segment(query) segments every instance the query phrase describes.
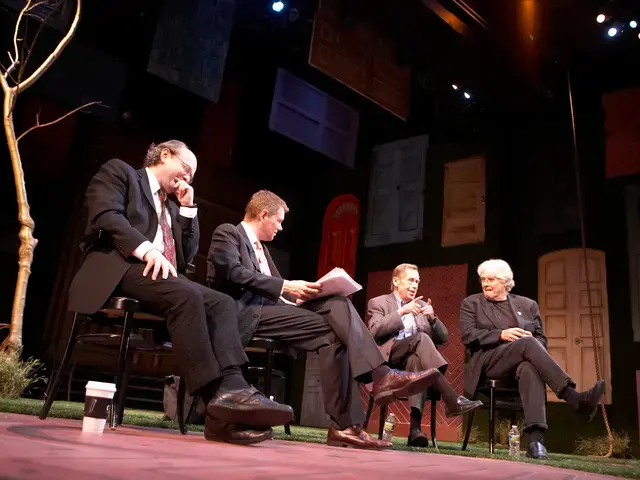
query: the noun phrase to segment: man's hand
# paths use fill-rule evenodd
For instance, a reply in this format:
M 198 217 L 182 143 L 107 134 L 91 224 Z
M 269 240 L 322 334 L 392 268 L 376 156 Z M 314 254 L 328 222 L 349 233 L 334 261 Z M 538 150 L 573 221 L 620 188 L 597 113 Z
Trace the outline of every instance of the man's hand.
M 407 303 L 403 306 L 398 309 L 398 312 L 400 316 L 406 315 L 410 313 L 417 315 L 421 313 L 422 308 L 418 302 L 424 297 L 420 296 L 419 297 L 415 297 L 412 301 Z
M 321 284 L 298 280 L 294 281 L 284 280 L 284 286 L 283 293 L 291 295 L 298 300 L 305 301 L 314 298 L 317 294 L 321 292 L 322 288 Z
M 178 184 L 178 187 L 176 191 L 176 196 L 181 206 L 192 206 L 194 202 L 194 192 L 193 187 L 184 181 L 180 180 Z
M 501 340 L 509 342 L 512 342 L 520 338 L 527 336 L 532 336 L 531 332 L 524 330 L 520 328 L 511 328 L 502 330 L 500 337 Z
M 152 280 L 156 280 L 161 269 L 162 271 L 162 278 L 167 279 L 170 273 L 174 277 L 178 277 L 175 269 L 169 261 L 156 249 L 150 249 L 143 258 L 146 263 L 146 266 L 143 272 L 143 276 L 146 277 L 149 271 L 153 269 L 152 276 L 151 275 Z
M 435 320 L 436 316 L 433 308 L 431 303 L 431 299 L 429 298 L 426 303 L 426 304 L 421 306 L 421 308 L 420 313 L 426 316 L 430 323 L 435 323 Z

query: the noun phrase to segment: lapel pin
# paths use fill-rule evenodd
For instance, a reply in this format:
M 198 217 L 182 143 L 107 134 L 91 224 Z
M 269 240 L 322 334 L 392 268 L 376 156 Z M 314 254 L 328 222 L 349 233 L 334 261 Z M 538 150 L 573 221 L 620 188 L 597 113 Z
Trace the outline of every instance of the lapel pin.
M 520 311 L 517 311 L 517 313 L 518 315 L 522 315 Z

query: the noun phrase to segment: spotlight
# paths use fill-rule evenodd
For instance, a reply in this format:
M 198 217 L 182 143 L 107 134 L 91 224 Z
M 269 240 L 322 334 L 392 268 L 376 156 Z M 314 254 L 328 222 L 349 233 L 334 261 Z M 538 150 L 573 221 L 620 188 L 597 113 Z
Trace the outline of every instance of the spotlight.
M 463 94 L 466 99 L 471 99 L 471 95 L 467 92 L 463 92 L 465 93 Z
M 282 9 L 283 11 L 285 5 L 284 4 L 282 1 L 275 1 L 277 2 L 273 2 L 272 7 L 273 10 L 278 13 L 282 12 Z
M 606 21 L 606 17 L 605 15 L 601 13 L 602 14 L 597 15 L 596 19 L 597 23 L 604 23 L 605 19 Z
M 634 29 L 637 28 L 638 24 L 637 21 L 633 20 L 632 19 L 629 23 L 630 28 Z
M 618 34 L 618 32 L 617 28 L 613 27 L 611 27 L 608 31 L 607 33 L 609 37 L 613 38 L 614 37 Z
M 457 90 L 460 88 L 455 84 L 452 85 L 453 90 Z

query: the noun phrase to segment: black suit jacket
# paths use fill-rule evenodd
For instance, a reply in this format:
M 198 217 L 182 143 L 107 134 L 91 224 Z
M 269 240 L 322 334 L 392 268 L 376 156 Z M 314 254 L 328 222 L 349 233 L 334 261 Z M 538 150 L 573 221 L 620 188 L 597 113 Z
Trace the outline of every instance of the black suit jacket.
M 158 227 L 158 219 L 147 175 L 145 169 L 136 170 L 122 160 L 112 159 L 104 164 L 90 182 L 86 194 L 87 224 L 80 247 L 83 252 L 82 263 L 71 284 L 68 305 L 69 310 L 87 314 L 96 313 L 113 292 L 131 265 L 142 262 L 131 254 L 144 241 L 153 241 Z M 199 238 L 199 228 L 197 216 L 193 219 L 181 216 L 177 205 L 171 201 L 166 201 L 172 221 L 172 229 L 175 241 L 177 270 L 184 275 L 187 263 L 191 262 L 197 251 Z
M 280 296 L 284 282 L 266 246 L 262 243 L 264 251 L 272 276 L 265 275 L 260 272 L 257 258 L 247 235 L 241 224 L 236 226 L 226 223 L 217 227 L 213 234 L 207 259 L 207 281 L 210 287 L 231 296 L 236 301 L 238 312 L 239 331 L 243 345 L 247 344 L 256 328 L 264 305 L 276 304 Z
M 470 356 L 465 369 L 465 394 L 471 396 L 474 392 L 482 375 L 485 362 L 491 351 L 500 345 L 508 343 L 500 340 L 502 328 L 495 317 L 489 304 L 483 293 L 470 295 L 462 301 L 460 312 L 460 326 L 462 343 L 467 347 Z M 519 328 L 529 331 L 547 350 L 547 340 L 543 330 L 541 317 L 537 302 L 526 297 L 510 294 L 507 298 L 518 323 Z

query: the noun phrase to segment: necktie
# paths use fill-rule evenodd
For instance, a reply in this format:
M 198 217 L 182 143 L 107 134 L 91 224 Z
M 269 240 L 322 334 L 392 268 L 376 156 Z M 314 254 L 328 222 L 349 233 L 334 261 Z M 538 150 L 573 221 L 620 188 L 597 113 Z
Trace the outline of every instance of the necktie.
M 261 245 L 260 241 L 256 241 L 254 244 L 256 248 L 256 255 L 261 273 L 267 275 L 271 275 L 271 274 L 262 245 Z
M 161 204 L 160 224 L 163 236 L 164 255 L 171 264 L 177 269 L 175 242 L 172 231 L 167 219 L 167 212 L 166 201 L 167 197 L 164 191 L 160 190 L 158 193 Z

